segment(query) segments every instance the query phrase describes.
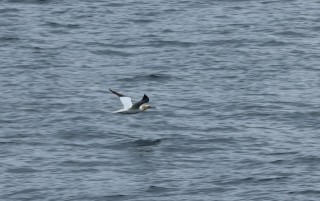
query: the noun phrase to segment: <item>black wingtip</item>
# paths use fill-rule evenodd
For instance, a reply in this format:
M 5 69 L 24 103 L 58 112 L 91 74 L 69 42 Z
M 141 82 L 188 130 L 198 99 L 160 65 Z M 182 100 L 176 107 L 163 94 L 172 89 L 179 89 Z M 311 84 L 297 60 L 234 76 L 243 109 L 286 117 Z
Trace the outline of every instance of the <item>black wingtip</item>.
M 142 100 L 146 102 L 146 103 L 149 102 L 149 98 L 148 97 L 145 93 L 142 99 Z
M 120 97 L 121 97 L 125 96 L 117 92 L 112 90 L 109 88 L 110 91 L 114 94 Z

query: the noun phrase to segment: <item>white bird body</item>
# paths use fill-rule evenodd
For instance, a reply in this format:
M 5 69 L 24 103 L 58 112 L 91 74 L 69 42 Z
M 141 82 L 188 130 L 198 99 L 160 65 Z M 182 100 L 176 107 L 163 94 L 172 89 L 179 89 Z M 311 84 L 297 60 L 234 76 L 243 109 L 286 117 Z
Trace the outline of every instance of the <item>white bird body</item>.
M 149 98 L 144 94 L 143 98 L 139 101 L 133 104 L 131 98 L 123 95 L 110 89 L 108 89 L 119 97 L 120 97 L 120 100 L 124 107 L 125 108 L 112 112 L 113 113 L 129 114 L 133 114 L 142 112 L 150 108 L 153 108 L 151 107 L 152 106 L 145 104 L 149 102 Z
M 121 109 L 113 112 L 111 113 L 115 113 L 128 114 L 133 114 L 143 112 L 142 110 L 138 109 Z

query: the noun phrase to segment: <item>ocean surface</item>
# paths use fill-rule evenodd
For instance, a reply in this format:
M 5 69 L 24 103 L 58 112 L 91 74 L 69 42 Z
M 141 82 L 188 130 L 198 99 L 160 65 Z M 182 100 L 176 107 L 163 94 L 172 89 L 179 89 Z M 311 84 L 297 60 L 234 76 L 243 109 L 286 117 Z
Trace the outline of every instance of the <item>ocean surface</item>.
M 99 0 L 95 1 L 75 0 L 1 0 L 0 5 L 0 201 L 230 201 L 319 201 L 320 195 L 320 2 L 316 0 L 186 0 L 182 1 L 164 0 Z M 129 96 L 135 101 L 140 100 L 145 92 L 149 96 L 151 105 L 157 108 L 133 115 L 123 115 L 110 113 L 122 107 L 118 97 L 109 92 L 109 88 Z

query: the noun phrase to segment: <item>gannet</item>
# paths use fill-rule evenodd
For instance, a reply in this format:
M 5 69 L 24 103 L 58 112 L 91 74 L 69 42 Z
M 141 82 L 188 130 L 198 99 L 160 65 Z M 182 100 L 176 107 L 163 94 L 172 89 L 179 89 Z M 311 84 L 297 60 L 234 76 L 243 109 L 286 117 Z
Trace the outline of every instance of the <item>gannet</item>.
M 147 104 L 145 104 L 149 102 L 149 99 L 147 95 L 145 93 L 141 100 L 133 104 L 130 97 L 124 96 L 124 95 L 109 89 L 111 92 L 121 98 L 120 99 L 124 107 L 125 108 L 118 110 L 112 113 L 132 114 L 142 112 L 150 108 L 155 108 Z

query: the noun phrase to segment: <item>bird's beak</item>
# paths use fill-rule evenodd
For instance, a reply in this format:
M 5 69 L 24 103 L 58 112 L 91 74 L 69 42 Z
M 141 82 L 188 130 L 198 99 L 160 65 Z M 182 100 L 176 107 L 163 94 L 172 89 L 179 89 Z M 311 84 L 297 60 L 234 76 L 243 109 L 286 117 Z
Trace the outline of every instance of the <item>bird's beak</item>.
M 149 106 L 149 108 L 157 108 L 154 106 Z

